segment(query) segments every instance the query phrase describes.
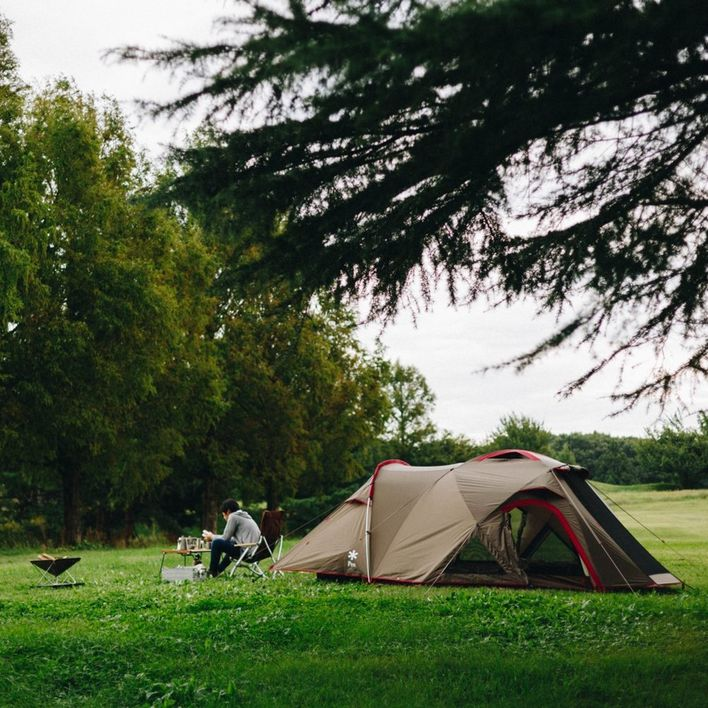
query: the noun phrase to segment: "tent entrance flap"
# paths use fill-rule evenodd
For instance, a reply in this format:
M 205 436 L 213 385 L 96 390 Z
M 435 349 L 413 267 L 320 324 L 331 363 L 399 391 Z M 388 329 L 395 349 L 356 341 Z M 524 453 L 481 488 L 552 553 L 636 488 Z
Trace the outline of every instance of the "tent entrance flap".
M 583 506 L 607 532 L 611 535 L 613 539 L 636 564 L 639 568 L 649 575 L 670 573 L 667 569 L 643 547 L 621 523 L 600 498 L 592 487 L 586 480 L 570 475 L 564 479 Z
M 515 543 L 521 566 L 529 575 L 567 575 L 573 577 L 581 577 L 585 575 L 581 560 L 568 537 L 554 516 L 532 508 L 517 508 L 509 512 L 510 521 Z
M 538 519 L 539 514 L 548 519 L 548 525 L 560 542 L 565 545 L 569 542 L 577 555 L 583 571 L 587 570 L 593 586 L 598 590 L 605 590 L 594 565 L 567 520 L 558 508 L 544 500 L 534 498 L 514 501 L 502 507 L 502 511 L 508 514 L 516 509 L 524 510 L 527 515 L 525 525 L 529 524 L 532 518 Z M 556 544 L 556 549 L 560 548 Z

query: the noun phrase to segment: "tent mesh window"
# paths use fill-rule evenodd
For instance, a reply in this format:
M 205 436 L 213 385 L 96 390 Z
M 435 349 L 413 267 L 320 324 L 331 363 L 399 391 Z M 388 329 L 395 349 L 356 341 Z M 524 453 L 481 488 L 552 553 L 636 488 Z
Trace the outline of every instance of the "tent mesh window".
M 460 551 L 456 557 L 448 567 L 446 572 L 450 574 L 470 574 L 499 575 L 504 573 L 504 571 L 486 547 L 476 538 L 470 538 Z
M 530 539 L 523 536 L 529 520 L 528 515 L 535 512 L 516 509 L 511 514 L 512 531 L 522 566 L 529 574 L 544 574 L 578 576 L 584 576 L 581 562 L 569 539 L 554 519 L 549 519 Z

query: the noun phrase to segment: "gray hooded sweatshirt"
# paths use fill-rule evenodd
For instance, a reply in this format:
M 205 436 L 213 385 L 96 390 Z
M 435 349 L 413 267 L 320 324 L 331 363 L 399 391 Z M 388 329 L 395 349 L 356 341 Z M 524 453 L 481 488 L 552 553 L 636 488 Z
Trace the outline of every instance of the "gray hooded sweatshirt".
M 248 513 L 242 510 L 237 510 L 228 516 L 224 530 L 221 535 L 215 535 L 214 538 L 221 538 L 231 540 L 236 544 L 257 543 L 260 537 L 260 530 L 257 524 Z

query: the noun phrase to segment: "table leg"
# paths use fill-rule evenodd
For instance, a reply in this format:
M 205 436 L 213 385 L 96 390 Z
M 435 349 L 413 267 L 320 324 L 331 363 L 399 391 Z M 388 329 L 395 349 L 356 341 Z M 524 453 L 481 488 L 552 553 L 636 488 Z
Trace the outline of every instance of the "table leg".
M 162 578 L 162 570 L 164 565 L 165 555 L 166 555 L 163 551 L 162 556 L 162 558 L 160 568 L 158 574 L 158 579 L 161 580 Z

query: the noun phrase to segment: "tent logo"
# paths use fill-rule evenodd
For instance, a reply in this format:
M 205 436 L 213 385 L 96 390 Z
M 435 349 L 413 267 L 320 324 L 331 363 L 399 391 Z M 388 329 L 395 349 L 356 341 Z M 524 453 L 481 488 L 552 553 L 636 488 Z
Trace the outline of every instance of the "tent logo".
M 358 552 L 352 549 L 348 552 L 347 557 L 347 568 L 348 570 L 352 569 L 356 569 L 356 560 L 358 557 Z

